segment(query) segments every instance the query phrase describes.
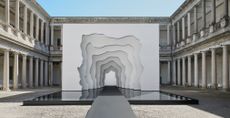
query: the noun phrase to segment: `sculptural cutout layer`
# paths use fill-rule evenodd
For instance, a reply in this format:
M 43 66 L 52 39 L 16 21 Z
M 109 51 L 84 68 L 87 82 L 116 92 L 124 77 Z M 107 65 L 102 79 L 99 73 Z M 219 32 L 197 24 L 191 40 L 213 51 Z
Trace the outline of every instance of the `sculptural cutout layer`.
M 79 67 L 79 71 L 81 80 L 80 83 L 83 90 L 94 89 L 100 88 L 104 86 L 105 74 L 113 70 L 116 74 L 117 84 L 118 87 L 132 89 L 141 89 L 140 82 L 140 78 L 144 68 L 141 62 L 139 55 L 142 46 L 140 42 L 136 37 L 132 36 L 127 36 L 119 38 L 115 38 L 106 36 L 102 34 L 93 34 L 89 35 L 83 35 L 81 44 L 82 54 L 83 60 L 81 66 Z

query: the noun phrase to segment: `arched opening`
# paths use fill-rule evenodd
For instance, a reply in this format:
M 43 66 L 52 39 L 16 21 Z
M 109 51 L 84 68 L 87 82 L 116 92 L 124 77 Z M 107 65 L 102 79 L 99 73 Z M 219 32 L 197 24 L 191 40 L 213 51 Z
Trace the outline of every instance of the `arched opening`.
M 107 73 L 105 73 L 104 84 L 104 86 L 117 86 L 117 81 L 116 72 L 112 70 L 111 70 Z
M 117 82 L 118 84 L 117 85 L 118 87 L 122 87 L 123 88 L 125 84 L 126 76 L 125 76 L 127 72 L 125 71 L 125 67 L 124 65 L 118 57 L 111 57 L 107 58 L 103 60 L 97 61 L 94 66 L 94 63 L 93 65 L 95 68 L 96 66 L 95 73 L 94 71 L 90 72 L 93 74 L 91 75 L 95 75 L 95 77 L 97 80 L 97 86 L 99 87 L 103 87 L 103 82 L 102 82 L 103 80 L 105 71 L 108 72 L 110 71 L 108 71 L 109 69 L 107 68 L 114 68 L 114 72 L 116 72 L 116 78 L 118 79 Z
M 121 77 L 122 77 L 122 68 L 118 65 L 120 64 L 115 63 L 114 61 L 110 61 L 110 62 L 105 64 L 101 66 L 100 71 L 100 75 L 99 86 L 102 87 L 106 86 L 105 81 L 106 81 L 110 81 L 110 79 L 106 78 L 106 75 L 108 75 L 108 76 L 107 77 L 110 77 L 111 77 L 113 84 L 114 85 L 118 87 L 122 87 L 122 81 L 123 81 Z M 109 72 L 112 72 L 110 71 L 114 72 L 114 75 L 110 76 L 112 75 L 109 75 L 108 74 L 113 74 Z

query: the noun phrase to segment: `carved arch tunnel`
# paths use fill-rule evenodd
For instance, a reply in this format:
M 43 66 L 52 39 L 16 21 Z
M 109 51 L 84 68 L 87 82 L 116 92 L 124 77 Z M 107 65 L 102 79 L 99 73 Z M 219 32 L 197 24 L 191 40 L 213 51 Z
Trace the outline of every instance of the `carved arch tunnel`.
M 81 47 L 83 59 L 82 63 L 78 70 L 79 70 L 81 80 L 80 83 L 83 90 L 102 88 L 104 85 L 105 74 L 112 70 L 116 73 L 117 82 L 117 86 L 122 88 L 135 89 L 141 89 L 140 78 L 144 68 L 141 62 L 139 55 L 142 46 L 140 42 L 136 37 L 132 36 L 127 36 L 119 38 L 115 38 L 106 36 L 102 34 L 93 34 L 89 35 L 83 35 L 82 38 Z

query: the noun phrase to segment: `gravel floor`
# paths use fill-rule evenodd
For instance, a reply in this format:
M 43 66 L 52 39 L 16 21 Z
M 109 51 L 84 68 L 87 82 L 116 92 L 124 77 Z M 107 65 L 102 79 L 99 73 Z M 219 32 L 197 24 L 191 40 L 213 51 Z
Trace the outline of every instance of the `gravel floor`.
M 186 105 L 158 105 L 154 106 L 132 106 L 132 110 L 133 109 L 135 113 L 138 118 L 221 118 L 221 117 L 207 112 L 205 111 L 200 110 Z
M 0 103 L 0 110 L 1 118 L 84 118 L 86 114 L 90 107 L 91 106 L 20 106 L 23 104 L 19 103 Z
M 87 112 L 90 108 L 92 106 L 20 106 L 23 104 L 19 103 L 0 103 L 0 112 L 1 118 L 84 118 Z M 219 116 L 188 106 L 184 105 L 176 106 L 162 106 L 158 105 L 156 106 L 131 106 L 134 111 L 134 112 L 138 118 L 218 118 Z
M 195 98 L 200 100 L 200 105 L 194 105 L 190 106 L 186 105 L 144 105 L 146 106 L 140 105 L 133 105 L 131 106 L 135 113 L 138 118 L 211 118 L 226 117 L 226 118 L 230 117 L 229 113 L 230 109 L 230 96 L 229 92 L 224 92 L 217 91 L 213 92 L 196 89 L 187 89 L 179 88 L 168 87 L 170 88 L 165 87 L 162 90 L 177 94 L 184 95 Z M 60 90 L 59 88 L 43 88 L 41 89 L 34 89 L 22 90 L 7 92 L 0 91 L 0 118 L 84 118 L 87 112 L 91 106 L 22 106 L 22 100 L 31 98 L 53 92 Z

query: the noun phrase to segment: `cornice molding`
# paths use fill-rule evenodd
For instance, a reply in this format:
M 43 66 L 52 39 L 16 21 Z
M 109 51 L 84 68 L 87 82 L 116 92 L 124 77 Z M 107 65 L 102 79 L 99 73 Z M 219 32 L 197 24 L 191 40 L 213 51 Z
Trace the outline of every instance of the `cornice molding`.
M 56 24 L 72 23 L 81 24 L 101 24 L 119 24 L 152 24 L 156 23 L 163 24 L 168 24 L 170 20 L 169 17 L 52 17 L 51 23 Z

